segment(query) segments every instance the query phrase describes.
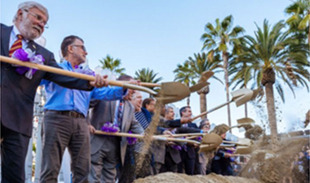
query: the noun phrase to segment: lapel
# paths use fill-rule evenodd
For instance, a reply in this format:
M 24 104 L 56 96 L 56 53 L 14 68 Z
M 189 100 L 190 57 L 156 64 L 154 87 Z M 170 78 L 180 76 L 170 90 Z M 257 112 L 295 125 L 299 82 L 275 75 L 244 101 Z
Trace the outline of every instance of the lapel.
M 36 46 L 34 41 L 31 40 L 28 42 L 28 46 L 26 46 L 37 54 L 37 48 L 38 50 L 37 46 Z
M 114 121 L 116 106 L 116 101 L 111 101 L 110 104 L 111 102 L 110 109 L 111 113 L 109 114 L 111 114 L 110 119 L 111 117 L 111 121 L 109 122 L 113 123 Z
M 123 114 L 122 121 L 122 126 L 121 131 L 123 132 L 127 132 L 126 127 L 127 129 L 128 123 L 129 118 L 130 120 L 129 116 L 131 111 L 130 110 L 130 105 L 128 101 L 126 99 L 124 102 Z
M 1 48 L 2 46 L 4 56 L 8 56 L 9 54 L 9 46 L 10 34 L 13 28 L 13 26 L 8 27 L 10 28 L 4 28 L 2 25 L 1 40 Z

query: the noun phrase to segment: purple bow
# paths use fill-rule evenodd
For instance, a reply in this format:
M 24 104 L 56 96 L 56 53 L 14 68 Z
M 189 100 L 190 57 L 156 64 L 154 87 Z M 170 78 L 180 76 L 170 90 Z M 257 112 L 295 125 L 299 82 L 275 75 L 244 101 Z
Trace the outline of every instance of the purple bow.
M 127 141 L 129 145 L 132 145 L 136 143 L 137 142 L 137 138 L 133 137 L 127 137 Z M 128 131 L 129 134 L 132 134 L 132 131 Z
M 29 49 L 26 49 L 26 50 L 19 48 L 21 49 L 17 49 L 13 54 L 12 57 L 24 62 L 30 62 L 38 64 L 43 64 L 43 63 L 45 60 L 42 55 L 34 55 L 36 54 Z M 32 77 L 35 73 L 38 70 L 36 69 L 21 66 L 17 66 L 16 71 L 18 73 L 21 75 L 25 74 L 25 75 L 28 79 L 32 79 Z
M 202 139 L 202 137 L 200 136 L 196 138 L 197 141 L 201 141 Z
M 75 71 L 74 69 L 75 72 L 88 75 L 95 76 L 95 72 L 88 68 L 84 68 L 76 66 L 75 67 Z
M 101 130 L 105 132 L 115 133 L 119 131 L 119 127 L 118 126 L 111 123 L 112 122 L 107 122 L 102 126 Z

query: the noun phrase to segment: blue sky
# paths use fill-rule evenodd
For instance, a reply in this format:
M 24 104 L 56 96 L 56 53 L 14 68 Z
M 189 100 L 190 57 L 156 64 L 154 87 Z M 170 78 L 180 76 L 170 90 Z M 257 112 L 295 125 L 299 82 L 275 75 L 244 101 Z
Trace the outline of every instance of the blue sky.
M 95 0 L 68 0 L 64 1 L 56 0 L 39 0 L 39 2 L 48 8 L 50 16 L 49 23 L 49 29 L 46 29 L 43 35 L 47 39 L 46 47 L 54 53 L 57 60 L 59 60 L 59 50 L 61 42 L 64 37 L 72 34 L 77 35 L 84 39 L 87 50 L 90 67 L 94 68 L 100 64 L 98 60 L 104 57 L 108 54 L 114 58 L 120 58 L 123 66 L 128 74 L 133 75 L 136 70 L 147 67 L 152 69 L 167 81 L 172 81 L 174 77 L 173 71 L 177 65 L 182 63 L 190 56 L 201 51 L 202 45 L 200 38 L 204 31 L 204 26 L 209 22 L 213 23 L 217 17 L 221 19 L 232 14 L 234 18 L 234 26 L 238 25 L 244 27 L 247 34 L 252 35 L 256 27 L 255 22 L 260 26 L 266 18 L 271 25 L 288 17 L 283 10 L 292 2 L 288 0 L 205 0 Z M 298 121 L 304 120 L 305 112 L 309 109 L 310 95 L 303 89 L 297 89 L 298 97 L 294 99 L 290 91 L 286 92 L 287 100 L 284 106 L 277 96 L 279 131 L 287 130 Z M 210 93 L 208 97 L 208 103 L 209 109 L 221 104 L 226 101 L 224 86 L 214 80 L 210 80 Z M 1 0 L 1 23 L 11 25 L 19 3 L 24 2 L 19 0 Z M 213 122 L 217 124 L 227 123 L 226 108 L 210 113 L 208 117 Z M 260 111 L 265 105 L 261 108 L 253 108 L 250 103 L 249 115 L 258 122 L 266 123 L 265 113 Z M 194 115 L 199 115 L 199 96 L 194 92 L 190 100 Z M 232 123 L 243 116 L 243 107 L 235 108 L 232 103 Z M 186 99 L 174 104 L 179 107 L 186 105 Z

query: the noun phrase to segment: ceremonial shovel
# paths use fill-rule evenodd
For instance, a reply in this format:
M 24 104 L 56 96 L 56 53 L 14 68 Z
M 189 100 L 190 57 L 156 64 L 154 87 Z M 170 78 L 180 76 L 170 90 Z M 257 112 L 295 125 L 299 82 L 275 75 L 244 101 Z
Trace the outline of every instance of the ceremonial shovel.
M 224 106 L 227 105 L 232 102 L 235 102 L 237 107 L 238 107 L 243 104 L 249 101 L 250 100 L 254 99 L 257 96 L 253 96 L 254 92 L 251 90 L 246 88 L 242 88 L 244 89 L 241 89 L 231 92 L 232 98 L 230 101 L 220 105 L 208 111 L 206 111 L 192 118 L 192 122 L 193 121 L 198 118 L 216 110 L 219 109 Z
M 94 81 L 96 77 L 88 75 L 65 70 L 54 67 L 38 64 L 33 63 L 29 62 L 23 62 L 16 59 L 3 56 L 0 56 L 0 60 L 8 63 L 18 65 L 27 67 L 48 72 L 50 72 L 67 76 L 78 78 L 90 81 Z M 109 79 L 108 84 L 114 86 L 119 86 L 132 89 L 137 90 L 143 91 L 152 94 L 157 94 L 156 92 L 148 88 L 136 85 L 125 83 L 118 81 L 114 81 L 110 80 Z
M 175 102 L 183 99 L 187 97 L 193 92 L 197 91 L 206 86 L 210 83 L 206 81 L 213 76 L 214 72 L 210 71 L 207 71 L 203 72 L 199 81 L 201 81 L 200 82 L 193 86 L 189 87 L 179 82 L 165 82 L 160 84 L 154 83 L 141 82 L 140 84 L 141 86 L 150 87 L 159 87 L 161 88 L 161 92 L 156 98 L 162 102 L 164 104 Z M 162 95 L 163 97 L 159 96 Z
M 139 139 L 143 139 L 145 138 L 144 135 L 136 134 L 134 134 L 119 132 L 114 133 L 101 131 L 96 129 L 95 134 L 102 135 L 116 136 L 125 137 L 131 137 Z M 172 138 L 167 137 L 159 136 L 154 135 L 152 138 L 153 140 L 168 141 L 181 142 L 185 142 L 191 144 L 195 144 L 199 145 L 201 143 L 193 140 L 184 139 Z

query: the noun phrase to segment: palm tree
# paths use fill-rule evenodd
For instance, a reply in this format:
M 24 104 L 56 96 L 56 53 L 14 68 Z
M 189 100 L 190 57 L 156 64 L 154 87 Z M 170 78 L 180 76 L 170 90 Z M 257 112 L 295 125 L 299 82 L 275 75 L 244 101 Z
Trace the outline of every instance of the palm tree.
M 251 79 L 259 87 L 264 87 L 266 95 L 268 116 L 271 133 L 271 138 L 274 145 L 277 140 L 277 127 L 275 111 L 273 85 L 275 84 L 276 89 L 280 95 L 284 103 L 285 100 L 281 82 L 287 84 L 293 93 L 294 95 L 294 90 L 293 86 L 299 84 L 306 87 L 309 92 L 309 88 L 308 86 L 310 75 L 308 70 L 310 65 L 308 60 L 309 50 L 306 44 L 301 44 L 293 38 L 289 32 L 282 32 L 285 25 L 282 20 L 272 27 L 271 28 L 266 19 L 263 24 L 263 28 L 257 27 L 258 29 L 255 33 L 255 37 L 245 36 L 245 44 L 241 46 L 242 50 L 236 61 L 243 61 L 239 63 L 243 65 L 246 61 L 246 67 L 238 67 L 240 68 L 236 73 L 236 75 L 243 76 L 244 81 L 239 81 L 247 83 Z M 278 79 L 275 79 L 277 75 Z
M 240 86 L 240 88 L 247 88 L 249 81 L 253 78 L 250 71 L 251 71 L 250 68 L 246 62 L 241 60 L 241 61 L 235 58 L 232 58 L 229 63 L 230 66 L 229 71 L 229 75 L 233 75 L 232 76 L 230 83 L 230 84 L 235 83 L 235 84 L 232 88 L 233 91 L 237 86 Z M 245 113 L 245 117 L 248 117 L 247 103 L 244 104 Z M 255 87 L 250 87 L 253 88 Z
M 309 0 L 298 0 L 296 1 L 295 1 L 285 9 L 285 12 L 290 15 L 291 15 L 287 20 L 286 22 L 289 24 L 290 28 L 290 30 L 296 34 L 296 36 L 302 37 L 308 34 L 308 43 L 310 47 L 310 5 Z
M 184 62 L 183 65 L 179 64 L 178 64 L 176 69 L 173 72 L 175 73 L 175 77 L 174 81 L 177 81 L 183 83 L 188 86 L 191 84 L 191 85 L 195 84 L 195 81 L 193 80 L 194 74 L 190 68 L 190 66 L 188 62 Z M 190 96 L 188 96 L 187 101 L 187 106 L 190 106 Z
M 113 73 L 119 74 L 120 75 L 124 74 L 125 68 L 121 68 L 120 66 L 121 64 L 121 60 L 119 59 L 114 59 L 109 55 L 107 55 L 106 58 L 104 58 L 101 60 L 98 61 L 102 64 L 102 69 L 107 69 L 111 71 Z
M 224 77 L 225 83 L 226 95 L 227 103 L 230 99 L 229 98 L 229 89 L 228 70 L 229 66 L 228 64 L 228 60 L 230 55 L 228 46 L 230 45 L 233 46 L 232 51 L 235 54 L 238 50 L 238 45 L 240 42 L 240 36 L 244 31 L 243 27 L 238 26 L 232 27 L 232 22 L 233 18 L 230 14 L 230 16 L 228 16 L 221 22 L 217 18 L 215 22 L 215 26 L 214 27 L 211 23 L 207 23 L 205 27 L 205 31 L 206 31 L 201 37 L 202 41 L 204 41 L 202 50 L 206 49 L 212 56 L 215 53 L 221 53 L 221 55 L 223 62 Z M 230 105 L 227 105 L 228 119 L 228 123 L 230 127 L 231 125 L 230 108 Z
M 147 68 L 142 68 L 142 69 L 135 72 L 135 79 L 136 79 L 142 82 L 155 83 L 159 83 L 162 79 L 162 77 L 157 77 L 158 73 L 153 73 L 155 72 L 151 69 Z M 151 89 L 153 89 L 152 86 Z
M 202 73 L 205 71 L 210 71 L 219 72 L 221 71 L 217 69 L 221 67 L 219 57 L 219 55 L 218 55 L 214 57 L 208 57 L 206 53 L 201 53 L 203 54 L 197 53 L 199 54 L 194 54 L 194 58 L 190 57 L 188 59 L 186 62 L 188 63 L 190 67 L 190 71 L 193 72 L 192 80 L 198 79 L 200 78 Z M 209 87 L 207 84 L 207 86 L 203 88 L 197 92 L 199 94 L 200 100 L 200 112 L 202 113 L 206 111 L 207 109 L 207 100 L 206 96 L 209 92 Z M 221 82 L 221 80 L 215 76 L 214 77 L 212 77 Z M 206 115 L 202 117 L 202 119 L 207 117 L 207 115 Z

